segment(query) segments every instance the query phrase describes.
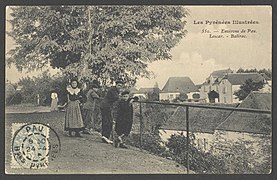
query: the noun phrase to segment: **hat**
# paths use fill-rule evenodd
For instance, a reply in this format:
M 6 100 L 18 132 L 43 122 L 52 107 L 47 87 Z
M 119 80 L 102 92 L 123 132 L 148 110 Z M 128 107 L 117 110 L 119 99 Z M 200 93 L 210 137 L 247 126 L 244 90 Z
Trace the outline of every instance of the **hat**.
M 122 96 L 126 94 L 129 94 L 131 92 L 127 90 L 123 91 L 121 94 Z

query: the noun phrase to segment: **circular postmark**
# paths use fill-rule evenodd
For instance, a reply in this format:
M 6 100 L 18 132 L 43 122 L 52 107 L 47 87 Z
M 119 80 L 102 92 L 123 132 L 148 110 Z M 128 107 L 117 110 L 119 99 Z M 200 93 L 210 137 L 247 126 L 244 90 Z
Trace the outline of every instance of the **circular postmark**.
M 12 146 L 12 152 L 14 160 L 23 168 L 38 169 L 45 169 L 48 167 L 49 161 L 56 158 L 61 149 L 61 145 L 59 137 L 57 133 L 48 125 L 41 123 L 30 123 L 21 126 L 13 135 Z

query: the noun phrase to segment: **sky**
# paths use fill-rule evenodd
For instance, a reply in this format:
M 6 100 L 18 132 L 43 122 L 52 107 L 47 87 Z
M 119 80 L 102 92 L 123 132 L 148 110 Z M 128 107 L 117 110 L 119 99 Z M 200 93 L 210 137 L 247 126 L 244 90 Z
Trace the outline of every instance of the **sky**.
M 212 71 L 217 70 L 230 68 L 233 70 L 240 68 L 255 68 L 259 69 L 266 68 L 271 68 L 272 51 L 272 12 L 270 6 L 184 6 L 190 11 L 190 15 L 184 19 L 188 22 L 184 28 L 188 31 L 186 35 L 172 50 L 172 60 L 166 61 L 157 61 L 148 65 L 148 69 L 156 75 L 151 79 L 140 78 L 136 85 L 136 88 L 147 87 L 153 87 L 156 81 L 161 89 L 162 89 L 169 77 L 184 76 L 190 77 L 195 84 L 202 84 Z M 247 38 L 227 38 L 224 33 L 212 33 L 217 35 L 221 34 L 226 38 L 209 38 L 209 33 L 201 33 L 204 28 L 211 32 L 224 30 L 232 30 L 251 29 L 256 31 L 256 33 L 246 33 Z M 40 72 L 25 73 L 27 72 L 19 73 L 14 67 L 6 68 L 6 79 L 12 82 L 16 82 L 19 78 L 27 75 L 31 76 L 40 74 Z M 205 24 L 206 21 L 217 21 L 215 20 L 223 21 L 221 20 L 229 21 L 238 20 L 243 21 L 247 20 L 258 21 L 259 24 L 229 24 L 213 25 Z M 11 38 L 6 36 L 6 52 L 15 46 Z M 8 31 L 12 28 L 8 23 L 5 30 Z M 7 12 L 7 19 L 10 19 L 9 10 Z M 54 74 L 58 71 L 53 69 L 50 71 Z M 200 21 L 204 24 L 195 24 Z

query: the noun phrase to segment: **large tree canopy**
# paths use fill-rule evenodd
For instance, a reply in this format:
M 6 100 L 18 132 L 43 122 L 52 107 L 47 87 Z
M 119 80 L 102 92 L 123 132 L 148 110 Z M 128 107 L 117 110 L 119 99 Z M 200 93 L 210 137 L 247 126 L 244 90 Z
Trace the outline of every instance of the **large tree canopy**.
M 235 94 L 239 100 L 243 100 L 244 99 L 249 95 L 251 91 L 257 91 L 263 88 L 265 83 L 262 81 L 258 81 L 258 82 L 251 80 L 253 79 L 249 79 L 245 81 L 245 83 L 240 86 L 240 89 L 234 92 L 234 96 Z
M 26 69 L 31 70 L 38 69 L 49 63 L 53 67 L 62 69 L 65 73 L 74 73 L 83 78 L 92 78 L 101 79 L 103 83 L 114 79 L 120 77 L 134 84 L 138 77 L 150 77 L 151 72 L 147 71 L 147 63 L 154 61 L 171 59 L 170 51 L 180 40 L 185 34 L 185 17 L 189 14 L 185 8 L 178 6 L 39 6 L 24 6 L 22 7 L 13 7 L 11 15 L 12 31 L 7 33 L 15 40 L 17 47 L 10 51 L 10 57 L 7 64 L 15 64 L 18 70 Z

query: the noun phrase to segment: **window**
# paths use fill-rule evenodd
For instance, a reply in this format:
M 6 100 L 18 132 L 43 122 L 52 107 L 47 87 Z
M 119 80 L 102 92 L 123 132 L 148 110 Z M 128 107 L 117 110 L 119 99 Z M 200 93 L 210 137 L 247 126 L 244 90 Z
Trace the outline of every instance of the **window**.
M 216 90 L 218 93 L 218 86 L 216 86 Z
M 227 103 L 226 97 L 224 97 L 224 103 Z

